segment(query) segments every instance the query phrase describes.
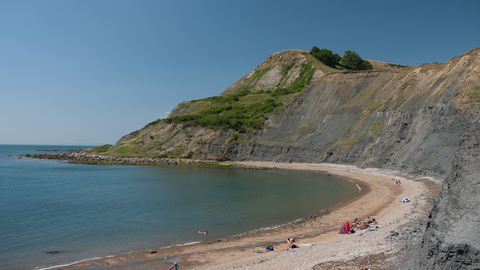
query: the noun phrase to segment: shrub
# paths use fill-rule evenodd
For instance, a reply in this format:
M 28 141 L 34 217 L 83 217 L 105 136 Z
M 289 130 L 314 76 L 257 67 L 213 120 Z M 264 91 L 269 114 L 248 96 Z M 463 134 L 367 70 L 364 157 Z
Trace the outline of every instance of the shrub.
M 289 71 L 295 64 L 295 62 L 290 62 L 292 63 L 283 66 L 281 71 L 280 73 L 284 79 L 286 77 Z
M 201 111 L 196 114 L 185 115 L 166 119 L 164 121 L 168 123 L 182 123 L 186 126 L 196 126 L 208 128 L 215 130 L 222 129 L 233 129 L 242 132 L 246 132 L 247 128 L 254 130 L 258 130 L 262 126 L 265 119 L 265 114 L 272 113 L 282 107 L 283 103 L 276 103 L 272 98 L 262 103 L 260 102 L 253 103 L 246 105 L 237 104 L 224 106 L 220 106 L 207 109 Z
M 240 141 L 241 139 L 241 138 L 237 133 L 233 133 L 230 139 L 229 138 L 229 142 L 236 143 Z
M 379 131 L 381 127 L 381 121 L 377 121 L 379 120 L 375 121 L 371 126 L 371 129 L 370 130 L 372 134 L 377 134 Z
M 163 119 L 158 119 L 156 120 L 151 122 L 146 125 L 147 126 L 152 126 L 157 124 L 161 122 L 162 120 Z
M 468 95 L 471 101 L 480 101 L 480 86 L 476 86 L 478 87 L 475 87 L 471 90 L 468 92 Z
M 134 137 L 141 133 L 141 130 L 137 130 L 132 132 L 129 134 L 129 135 L 133 137 Z

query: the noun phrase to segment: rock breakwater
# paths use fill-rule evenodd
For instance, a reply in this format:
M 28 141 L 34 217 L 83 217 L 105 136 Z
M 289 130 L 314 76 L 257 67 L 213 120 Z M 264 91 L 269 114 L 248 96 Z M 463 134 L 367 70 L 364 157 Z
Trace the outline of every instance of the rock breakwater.
M 210 166 L 233 167 L 233 164 L 226 164 L 218 163 L 218 161 L 205 159 L 196 159 L 174 158 L 143 157 L 131 157 L 109 156 L 89 153 L 81 152 L 77 152 L 73 153 L 49 153 L 28 155 L 23 155 L 23 157 L 39 159 L 44 159 L 63 160 L 71 163 L 99 165 L 175 165 L 198 166 Z

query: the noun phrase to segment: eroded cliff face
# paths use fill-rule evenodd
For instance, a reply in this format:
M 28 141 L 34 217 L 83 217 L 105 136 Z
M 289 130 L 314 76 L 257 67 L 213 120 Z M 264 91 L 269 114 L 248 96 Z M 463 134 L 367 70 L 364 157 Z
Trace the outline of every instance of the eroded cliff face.
M 480 171 L 479 167 L 480 161 L 480 106 L 477 106 L 476 110 L 471 114 L 461 134 L 459 144 L 453 162 L 450 174 L 445 180 L 441 191 L 436 200 L 428 222 L 426 232 L 418 254 L 415 258 L 415 264 L 408 269 L 480 269 L 480 235 L 477 228 L 480 223 Z
M 421 66 L 400 72 L 388 71 L 379 71 L 326 74 L 309 89 L 286 107 L 253 141 L 230 145 L 223 155 L 234 160 L 269 160 L 283 162 L 328 162 L 353 164 L 364 167 L 393 168 L 409 173 L 428 174 L 443 178 L 450 172 L 453 155 L 458 147 L 461 133 L 471 115 L 472 108 L 478 102 L 469 98 L 469 92 L 480 84 L 480 64 L 478 48 L 461 57 L 456 58 L 445 64 Z

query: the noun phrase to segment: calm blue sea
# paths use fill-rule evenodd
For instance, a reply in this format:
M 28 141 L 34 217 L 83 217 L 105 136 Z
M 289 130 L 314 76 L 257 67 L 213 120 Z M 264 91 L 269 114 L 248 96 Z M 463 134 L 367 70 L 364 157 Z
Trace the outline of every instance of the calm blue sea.
M 211 240 L 286 223 L 319 211 L 345 200 L 357 194 L 357 187 L 346 180 L 320 174 L 283 170 L 239 170 L 158 166 L 82 165 L 50 160 L 38 160 L 26 158 L 19 158 L 14 155 L 40 153 L 44 150 L 69 150 L 87 148 L 89 146 L 0 145 L 0 269 L 38 269 L 75 262 L 90 258 L 101 257 L 134 251 Z M 199 230 L 209 230 L 208 236 L 198 234 Z

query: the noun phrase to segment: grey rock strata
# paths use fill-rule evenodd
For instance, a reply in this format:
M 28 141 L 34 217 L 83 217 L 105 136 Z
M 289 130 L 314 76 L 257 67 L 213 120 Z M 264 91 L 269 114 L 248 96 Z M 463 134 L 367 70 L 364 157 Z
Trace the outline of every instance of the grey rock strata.
M 480 106 L 478 106 L 469 121 L 462 133 L 460 143 L 454 159 L 451 172 L 445 180 L 440 193 L 435 202 L 418 255 L 413 266 L 408 269 L 480 269 L 480 234 L 479 230 L 480 218 Z

